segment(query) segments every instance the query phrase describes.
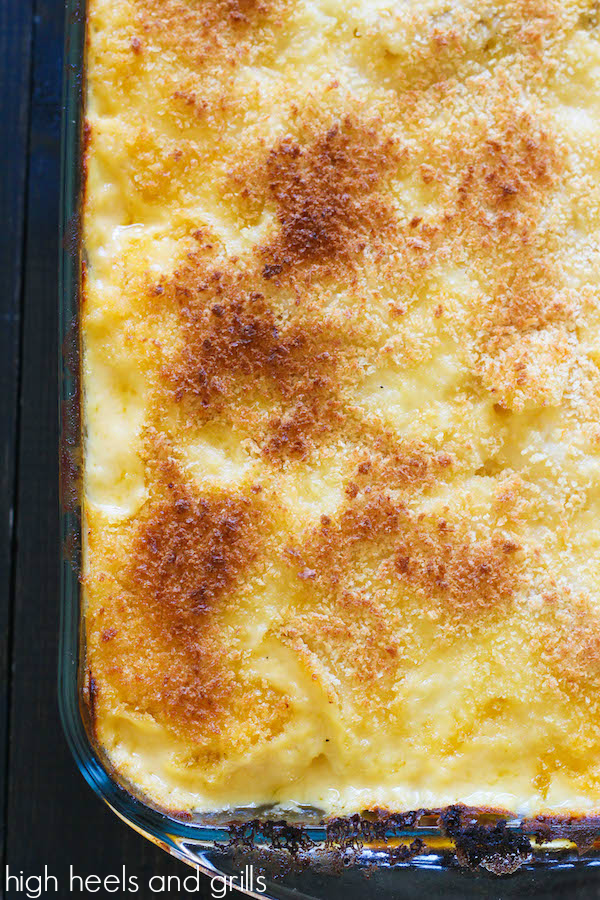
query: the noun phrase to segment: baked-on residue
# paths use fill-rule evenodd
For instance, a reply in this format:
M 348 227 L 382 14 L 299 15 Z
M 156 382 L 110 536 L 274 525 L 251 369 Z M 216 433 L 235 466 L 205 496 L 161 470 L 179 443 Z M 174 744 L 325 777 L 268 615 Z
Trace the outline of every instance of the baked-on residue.
M 265 804 L 310 804 L 336 816 L 376 807 L 399 811 L 463 803 L 532 814 L 600 812 L 600 16 L 592 0 L 351 0 L 88 0 L 87 132 L 84 240 L 87 273 L 82 304 L 85 465 L 84 589 L 88 676 L 96 737 L 121 778 L 163 809 L 199 811 Z

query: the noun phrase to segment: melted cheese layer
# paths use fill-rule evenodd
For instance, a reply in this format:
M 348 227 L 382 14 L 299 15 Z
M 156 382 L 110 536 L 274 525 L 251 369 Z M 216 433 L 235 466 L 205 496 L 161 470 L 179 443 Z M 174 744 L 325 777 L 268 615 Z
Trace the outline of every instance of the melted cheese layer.
M 83 308 L 86 538 L 84 578 L 89 696 L 99 743 L 120 776 L 162 809 L 203 811 L 269 804 L 314 806 L 335 815 L 377 807 L 398 811 L 463 803 L 531 814 L 600 812 L 600 18 L 589 0 L 403 0 L 88 0 L 87 188 L 84 215 L 86 276 Z

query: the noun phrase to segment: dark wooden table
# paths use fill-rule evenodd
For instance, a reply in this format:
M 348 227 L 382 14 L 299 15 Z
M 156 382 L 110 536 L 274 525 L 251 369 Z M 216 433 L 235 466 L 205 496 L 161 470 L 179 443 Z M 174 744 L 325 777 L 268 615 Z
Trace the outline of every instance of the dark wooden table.
M 0 601 L 0 845 L 2 853 L 1 895 L 6 863 L 15 873 L 39 874 L 45 863 L 60 880 L 58 897 L 79 896 L 68 892 L 69 864 L 82 874 L 119 873 L 122 863 L 145 884 L 151 874 L 188 874 L 188 869 L 122 824 L 85 784 L 68 751 L 58 717 L 56 693 L 58 598 L 57 463 L 57 286 L 60 125 L 64 6 L 62 0 L 0 0 L 0 83 L 2 102 L 0 137 L 0 209 L 3 217 L 0 255 L 2 326 L 0 333 L 0 402 L 2 406 L 2 439 L 0 545 L 0 577 L 4 588 Z M 101 891 L 88 896 L 112 898 L 123 895 Z M 195 896 L 210 897 L 209 881 L 204 892 Z M 23 893 L 8 891 L 6 896 L 23 897 Z
M 0 839 L 2 858 L 1 894 L 6 864 L 12 873 L 41 874 L 45 864 L 60 880 L 60 890 L 42 896 L 82 896 L 68 891 L 69 865 L 82 875 L 119 873 L 122 864 L 145 885 L 151 875 L 188 874 L 186 869 L 117 820 L 85 784 L 68 752 L 59 722 L 56 695 L 59 542 L 57 530 L 57 284 L 60 103 L 63 32 L 63 3 L 59 0 L 0 0 L 0 83 L 3 111 L 0 132 L 0 206 L 3 216 L 0 256 L 2 319 L 0 334 L 0 398 L 3 422 L 0 507 L 0 577 L 5 588 L 0 597 Z M 459 874 L 442 884 L 435 873 L 405 874 L 398 897 L 545 897 L 600 898 L 600 869 L 575 872 L 567 870 L 540 881 L 525 873 L 503 881 L 473 878 Z M 86 896 L 109 898 L 124 894 L 101 891 Z M 210 897 L 208 879 L 196 897 Z M 10 890 L 5 896 L 22 898 L 25 894 Z M 135 897 L 157 896 L 141 889 Z

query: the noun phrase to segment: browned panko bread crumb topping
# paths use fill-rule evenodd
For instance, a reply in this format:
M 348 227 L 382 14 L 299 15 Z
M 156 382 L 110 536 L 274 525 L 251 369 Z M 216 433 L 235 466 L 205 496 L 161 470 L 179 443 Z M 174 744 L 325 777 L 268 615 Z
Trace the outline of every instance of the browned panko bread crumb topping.
M 394 224 L 391 210 L 377 190 L 383 172 L 391 170 L 395 163 L 394 142 L 389 138 L 383 141 L 377 134 L 377 124 L 356 126 L 349 117 L 342 123 L 333 123 L 324 134 L 317 134 L 306 148 L 285 137 L 268 155 L 265 170 L 268 194 L 276 203 L 280 232 L 263 252 L 267 260 L 263 272 L 264 278 L 271 278 L 303 263 L 338 258 L 345 262 L 363 248 L 367 236 L 379 237 Z
M 209 612 L 216 601 L 228 590 L 243 571 L 245 562 L 251 562 L 256 552 L 251 541 L 251 507 L 244 498 L 228 497 L 195 497 L 179 486 L 171 485 L 167 488 L 173 495 L 150 510 L 149 518 L 141 524 L 133 542 L 131 563 L 126 572 L 126 580 L 130 582 L 132 591 L 139 595 L 140 603 L 155 604 L 159 613 L 173 620 L 172 624 L 178 629 L 196 631 L 199 616 Z
M 279 809 L 310 805 L 335 816 L 377 807 L 400 811 L 464 803 L 524 813 L 600 814 L 600 31 L 595 2 L 567 0 L 421 0 L 89 0 L 83 340 L 86 681 L 98 743 L 121 778 L 158 807 L 184 812 L 277 804 Z

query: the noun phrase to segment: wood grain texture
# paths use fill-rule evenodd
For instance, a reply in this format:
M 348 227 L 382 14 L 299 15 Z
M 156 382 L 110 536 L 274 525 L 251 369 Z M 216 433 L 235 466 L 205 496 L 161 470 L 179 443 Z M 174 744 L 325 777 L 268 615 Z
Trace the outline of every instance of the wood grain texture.
M 56 685 L 59 602 L 58 579 L 59 539 L 58 533 L 57 296 L 60 109 L 64 6 L 61 0 L 36 2 L 32 45 L 34 58 L 29 139 L 30 159 L 26 199 L 26 213 L 22 374 L 21 379 L 16 532 L 18 552 L 15 577 L 13 661 L 9 747 L 6 858 L 11 870 L 35 874 L 46 864 L 60 877 L 63 890 L 72 863 L 81 874 L 118 874 L 123 863 L 146 884 L 151 874 L 186 873 L 185 868 L 120 822 L 84 783 L 65 744 L 57 708 Z M 98 892 L 95 897 L 115 897 L 110 893 Z M 13 7 L 25 2 L 14 0 Z
M 30 45 L 32 18 L 31 4 L 20 0 L 0 0 L 0 85 L 11 87 L 3 90 L 2 125 L 0 132 L 0 206 L 3 216 L 3 235 L 0 244 L 0 271 L 3 283 L 0 337 L 0 419 L 2 426 L 0 449 L 0 605 L 0 809 L 5 810 L 5 793 L 7 758 L 9 662 L 11 631 L 11 600 L 13 576 L 13 535 L 15 488 L 15 461 L 20 335 L 19 331 L 22 282 L 23 233 L 30 82 Z M 3 862 L 6 836 L 4 814 L 0 820 L 0 863 Z

